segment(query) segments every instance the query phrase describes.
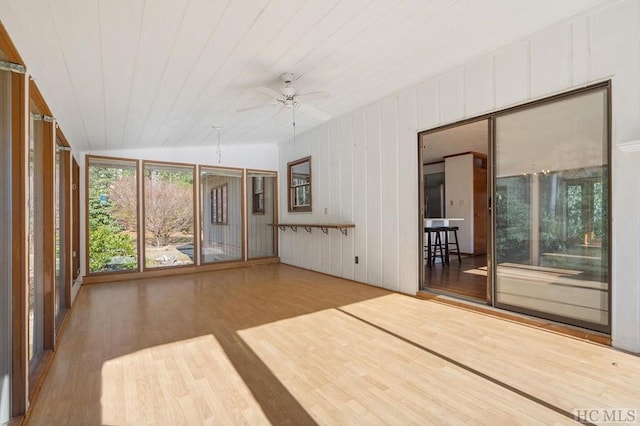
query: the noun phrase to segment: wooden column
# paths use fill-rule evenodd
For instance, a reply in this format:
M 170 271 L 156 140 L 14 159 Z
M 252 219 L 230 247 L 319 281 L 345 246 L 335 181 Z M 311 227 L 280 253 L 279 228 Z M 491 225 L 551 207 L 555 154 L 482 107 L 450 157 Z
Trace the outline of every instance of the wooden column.
M 12 298 L 13 316 L 12 333 L 13 337 L 12 358 L 12 380 L 13 384 L 12 403 L 12 416 L 20 416 L 26 412 L 28 397 L 28 305 L 28 251 L 27 242 L 28 216 L 27 197 L 28 171 L 27 142 L 28 91 L 26 76 L 19 74 L 13 74 L 12 79 L 12 175 L 13 235 L 12 248 L 13 252 L 12 265 Z

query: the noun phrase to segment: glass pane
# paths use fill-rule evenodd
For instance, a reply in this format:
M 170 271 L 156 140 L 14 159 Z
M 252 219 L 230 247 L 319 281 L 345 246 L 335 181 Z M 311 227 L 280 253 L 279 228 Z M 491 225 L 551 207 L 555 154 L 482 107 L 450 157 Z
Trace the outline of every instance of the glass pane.
M 28 318 L 29 322 L 28 327 L 28 352 L 30 368 L 34 367 L 44 347 L 44 285 L 43 278 L 44 274 L 43 265 L 44 255 L 43 238 L 42 240 L 44 221 L 43 212 L 43 162 L 44 122 L 33 117 L 40 112 L 31 104 L 29 142 L 29 156 L 28 209 L 28 260 L 29 284 L 28 295 L 29 307 Z
M 145 202 L 144 206 L 145 222 L 145 268 L 169 267 L 194 264 L 194 206 L 193 189 L 194 171 L 193 167 L 152 164 L 148 163 L 144 167 L 144 180 Z
M 96 157 L 89 157 L 88 178 L 89 198 L 88 202 L 89 240 L 89 272 L 138 271 L 137 238 L 138 197 L 137 162 L 132 160 L 115 160 Z
M 254 183 L 261 181 L 262 189 L 261 197 L 257 200 L 255 196 L 247 196 L 247 200 L 248 206 L 247 210 L 249 219 L 248 224 L 248 258 L 254 258 L 277 256 L 276 247 L 276 243 L 277 227 L 273 226 L 275 222 L 275 214 L 277 207 L 275 202 L 276 184 L 276 173 L 261 173 L 248 171 L 247 189 L 247 194 L 254 194 Z M 262 210 L 257 213 L 251 213 L 255 211 L 254 204 L 256 201 L 261 203 Z M 259 177 L 262 179 L 254 179 L 254 177 Z
M 201 239 L 201 263 L 207 263 L 243 259 L 242 245 L 243 237 L 242 204 L 242 171 L 217 168 L 203 168 L 200 171 Z
M 310 163 L 307 161 L 305 162 L 291 167 L 291 177 L 292 181 L 291 182 L 292 186 L 301 184 L 310 183 Z
M 603 331 L 608 327 L 609 274 L 608 253 L 608 189 L 607 93 L 605 89 L 598 89 L 546 104 L 498 117 L 496 121 L 496 193 L 495 210 L 496 232 L 496 303 L 549 318 Z
M 55 231 L 55 278 L 56 296 L 54 300 L 54 311 L 56 322 L 56 327 L 60 326 L 63 312 L 66 308 L 65 299 L 66 301 L 66 272 L 65 268 L 66 256 L 64 220 L 66 212 L 65 207 L 65 187 L 66 183 L 65 179 L 63 154 L 57 150 L 55 157 L 55 215 L 54 219 Z
M 300 186 L 294 188 L 294 206 L 298 207 L 303 206 L 310 206 L 310 185 L 304 185 Z

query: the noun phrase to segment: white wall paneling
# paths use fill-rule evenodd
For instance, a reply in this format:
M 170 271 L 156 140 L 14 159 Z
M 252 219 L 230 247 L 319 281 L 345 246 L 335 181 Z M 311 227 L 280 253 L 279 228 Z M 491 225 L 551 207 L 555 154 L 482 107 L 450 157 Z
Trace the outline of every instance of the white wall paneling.
M 457 121 L 461 119 L 465 116 L 465 79 L 464 68 L 460 67 L 446 73 L 440 79 L 440 92 L 439 96 L 440 106 L 440 115 L 442 123 L 448 123 Z
M 366 122 L 367 118 L 365 110 L 361 110 L 353 114 L 353 119 L 352 123 L 353 129 L 353 219 L 356 226 L 353 232 L 354 246 L 354 256 L 359 257 L 359 263 L 354 265 L 354 279 L 361 282 L 368 282 L 368 261 L 369 255 L 367 209 L 367 194 L 369 183 L 366 178 L 367 172 L 367 137 Z
M 398 205 L 398 172 L 399 168 L 398 159 L 398 97 L 386 98 L 382 103 L 381 128 L 382 132 L 381 143 L 381 203 L 380 207 L 381 217 L 382 257 L 382 283 L 384 287 L 394 290 L 399 290 L 398 277 L 399 236 L 398 231 L 399 224 Z
M 342 168 L 342 129 L 340 120 L 335 120 L 329 123 L 329 140 L 326 142 L 329 149 L 329 172 L 328 176 L 330 180 L 329 193 L 329 208 L 328 212 L 336 212 L 339 222 L 343 215 L 341 208 Z M 342 235 L 338 232 L 331 232 L 330 235 L 330 274 L 338 276 L 342 276 Z
M 354 188 L 353 175 L 354 161 L 353 150 L 354 146 L 353 139 L 353 120 L 351 116 L 346 116 L 341 121 L 341 142 L 339 146 L 340 152 L 341 170 L 341 184 L 338 189 L 338 193 L 340 197 L 340 209 L 342 221 L 346 223 L 353 223 Z M 340 234 L 339 239 L 341 245 L 342 255 L 342 277 L 354 280 L 354 241 L 353 232 L 357 231 L 352 229 L 350 234 L 347 239 Z
M 367 222 L 368 272 L 368 282 L 375 285 L 383 286 L 382 279 L 382 223 L 381 219 L 382 201 L 381 193 L 382 189 L 382 162 L 380 150 L 381 146 L 381 105 L 378 103 L 366 108 L 366 135 L 367 153 L 366 157 L 367 165 L 366 179 L 367 183 L 367 197 L 366 210 Z
M 415 291 L 418 280 L 418 269 L 417 265 L 422 263 L 422 252 L 419 248 L 418 242 L 419 234 L 416 230 L 418 225 L 419 206 L 418 187 L 418 180 L 423 178 L 418 172 L 417 148 L 417 138 L 415 130 L 417 126 L 418 97 L 416 89 L 409 89 L 399 94 L 398 125 L 398 220 L 398 264 L 399 274 L 398 291 L 411 294 Z M 419 264 L 416 259 L 420 259 Z
M 320 232 L 309 236 L 310 251 L 321 251 L 321 266 L 314 260 L 297 265 L 351 278 L 348 262 L 349 239 L 353 240 L 353 255 L 359 257 L 359 264 L 353 266 L 354 280 L 415 294 L 418 288 L 419 258 L 417 132 L 572 89 L 607 79 L 612 79 L 612 145 L 640 138 L 640 5 L 636 0 L 624 0 L 606 4 L 463 63 L 410 88 L 322 125 L 305 133 L 311 145 L 306 152 L 296 151 L 297 157 L 313 154 L 314 212 L 309 215 L 289 215 L 281 202 L 281 218 L 282 222 L 299 221 L 337 222 L 352 219 L 356 227 L 342 241 L 342 249 L 335 253 L 334 246 L 325 242 Z M 640 245 L 637 237 L 640 227 L 640 167 L 638 154 L 613 149 L 611 161 L 613 172 L 612 184 L 613 304 L 612 338 L 614 346 L 637 352 L 640 348 L 640 272 L 637 265 L 640 257 Z M 286 163 L 295 159 L 289 141 L 280 144 L 280 174 L 286 176 Z M 284 250 L 297 251 L 290 232 L 281 233 L 283 263 L 292 263 Z M 337 187 L 340 203 L 331 198 Z M 341 123 L 341 132 L 335 131 L 337 123 Z M 323 215 L 324 207 L 329 207 L 328 215 Z
M 495 73 L 494 88 L 495 94 L 496 108 L 498 108 L 524 102 L 530 98 L 530 87 L 529 78 L 530 74 L 529 59 L 529 41 L 523 41 L 500 50 L 495 55 Z
M 572 31 L 571 25 L 561 25 L 538 34 L 533 37 L 530 45 L 531 77 L 531 95 L 533 98 L 540 97 L 559 91 L 571 86 L 573 78 L 572 73 L 571 39 Z

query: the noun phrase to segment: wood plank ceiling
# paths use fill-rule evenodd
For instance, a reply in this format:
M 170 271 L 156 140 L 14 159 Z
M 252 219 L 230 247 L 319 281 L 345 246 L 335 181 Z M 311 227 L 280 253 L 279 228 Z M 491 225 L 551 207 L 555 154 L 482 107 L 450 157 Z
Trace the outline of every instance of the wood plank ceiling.
M 211 126 L 222 126 L 222 144 L 276 143 L 291 137 L 291 120 L 276 121 L 277 106 L 237 114 L 236 109 L 267 103 L 271 99 L 255 90 L 260 85 L 279 90 L 278 76 L 284 72 L 296 73 L 295 87 L 299 93 L 325 90 L 331 97 L 310 103 L 336 117 L 417 83 L 433 75 L 603 2 L 596 0 L 231 0 L 5 0 L 0 3 L 0 17 L 75 150 L 104 150 L 213 144 L 217 137 Z M 295 129 L 300 133 L 321 123 L 318 119 L 298 112 Z

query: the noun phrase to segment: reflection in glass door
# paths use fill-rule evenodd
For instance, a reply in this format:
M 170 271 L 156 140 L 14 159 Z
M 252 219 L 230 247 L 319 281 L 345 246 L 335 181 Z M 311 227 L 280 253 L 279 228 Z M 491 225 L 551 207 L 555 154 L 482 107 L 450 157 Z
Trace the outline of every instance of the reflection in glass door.
M 495 123 L 495 186 L 494 201 L 495 241 L 495 299 L 498 306 L 604 332 L 609 331 L 609 258 L 608 111 L 608 87 L 601 87 L 497 116 Z
M 277 227 L 273 225 L 277 222 L 277 176 L 275 172 L 253 171 L 248 169 L 247 174 L 247 204 L 248 226 L 248 259 L 277 256 Z
M 239 169 L 218 168 L 201 166 L 200 171 L 200 238 L 201 264 L 238 260 L 242 260 L 244 255 L 243 244 L 243 171 Z

